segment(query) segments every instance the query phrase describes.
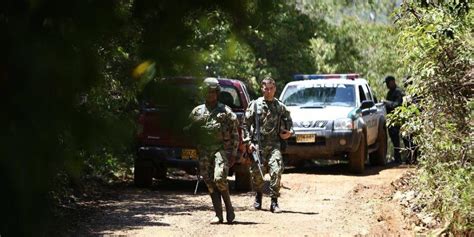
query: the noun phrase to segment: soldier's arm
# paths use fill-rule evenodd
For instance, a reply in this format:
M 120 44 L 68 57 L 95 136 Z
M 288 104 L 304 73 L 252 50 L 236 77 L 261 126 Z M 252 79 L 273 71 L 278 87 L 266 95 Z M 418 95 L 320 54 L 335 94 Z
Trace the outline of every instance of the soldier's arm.
M 394 100 L 393 104 L 394 108 L 399 106 L 402 105 L 403 101 L 403 94 L 401 90 L 397 90 L 395 102 Z
M 185 136 L 186 136 L 190 137 L 192 142 L 194 143 L 197 141 L 196 138 L 198 135 L 197 123 L 198 115 L 197 117 L 198 107 L 195 107 L 189 115 L 188 118 L 188 122 L 189 122 L 183 129 Z
M 389 98 L 389 93 L 391 92 L 388 92 L 385 98 L 386 98 L 386 99 L 382 101 L 384 103 L 386 110 L 392 110 L 394 108 L 393 105 L 394 104 L 393 101 L 392 102 Z
M 201 115 L 201 110 L 200 112 L 201 107 L 200 106 L 196 106 L 189 115 L 188 117 L 189 123 L 187 126 L 185 126 L 183 130 L 190 133 L 193 136 L 197 134 L 199 132 L 200 126 L 204 124 L 203 118 Z
M 199 107 L 195 107 L 190 113 L 188 116 L 188 121 L 191 122 L 187 125 L 186 125 L 184 129 L 187 130 L 191 129 L 190 128 L 196 120 L 196 116 L 195 115 L 198 108 Z
M 254 109 L 254 105 L 255 101 L 252 101 L 249 105 L 245 113 L 243 120 L 243 126 L 242 130 L 243 134 L 242 133 L 243 142 L 244 144 L 249 145 L 251 141 L 252 137 L 251 131 L 252 125 L 254 121 L 255 115 Z
M 286 123 L 286 125 L 287 129 L 291 131 L 293 134 L 293 124 L 290 112 L 286 107 L 285 105 L 284 108 L 284 115 L 283 115 L 285 119 Z
M 386 106 L 386 108 L 390 110 L 394 109 L 402 104 L 403 100 L 403 96 L 401 92 L 402 91 L 397 90 L 393 93 L 395 94 L 394 99 L 393 101 L 390 100 L 384 101 L 384 103 Z
M 232 150 L 232 155 L 233 157 L 237 157 L 238 153 L 238 148 L 240 141 L 238 130 L 239 123 L 236 115 L 231 110 L 230 115 L 230 123 L 232 124 L 230 133 L 231 132 Z
M 282 114 L 280 120 L 281 123 L 284 123 L 280 125 L 280 138 L 285 140 L 289 138 L 293 134 L 294 134 L 293 128 L 293 124 L 290 112 L 283 103 L 281 105 L 283 109 Z

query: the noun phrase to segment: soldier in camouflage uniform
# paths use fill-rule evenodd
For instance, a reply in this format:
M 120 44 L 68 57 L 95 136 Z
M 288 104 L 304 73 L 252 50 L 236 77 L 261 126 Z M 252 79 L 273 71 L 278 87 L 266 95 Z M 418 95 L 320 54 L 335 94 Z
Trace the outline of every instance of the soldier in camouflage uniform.
M 244 143 L 247 144 L 249 153 L 253 152 L 258 143 L 256 136 L 257 135 L 255 116 L 258 115 L 260 130 L 260 146 L 261 156 L 263 163 L 262 174 L 269 173 L 270 177 L 270 191 L 271 201 L 270 210 L 275 213 L 281 212 L 278 203 L 281 177 L 284 168 L 281 151 L 281 140 L 286 140 L 292 135 L 292 120 L 290 114 L 285 105 L 274 97 L 276 90 L 275 80 L 268 77 L 262 80 L 261 86 L 262 92 L 264 96 L 257 99 L 251 102 L 246 111 L 244 121 Z M 261 175 L 256 162 L 253 162 L 250 169 L 253 187 L 256 194 L 254 208 L 260 211 L 262 204 L 262 193 L 264 181 Z M 257 106 L 255 112 L 255 102 Z
M 199 131 L 194 133 L 198 140 L 197 142 L 198 148 L 200 174 L 207 186 L 212 200 L 213 206 L 216 216 L 212 219 L 211 224 L 223 223 L 223 215 L 221 197 L 224 202 L 226 210 L 226 218 L 228 223 L 232 223 L 235 217 L 234 210 L 230 198 L 227 179 L 228 171 L 228 159 L 236 156 L 239 142 L 239 137 L 237 128 L 238 124 L 237 117 L 229 107 L 217 101 L 218 95 L 220 91 L 220 87 L 216 78 L 206 78 L 204 82 L 203 90 L 205 90 L 206 96 L 206 103 L 195 107 L 190 114 L 190 118 L 192 122 L 191 127 Z

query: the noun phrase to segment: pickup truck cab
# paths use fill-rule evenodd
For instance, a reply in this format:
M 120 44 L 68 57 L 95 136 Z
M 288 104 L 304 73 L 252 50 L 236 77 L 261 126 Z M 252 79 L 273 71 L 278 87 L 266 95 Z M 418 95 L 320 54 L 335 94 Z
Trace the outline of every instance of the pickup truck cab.
M 197 174 L 198 164 L 198 152 L 190 137 L 183 129 L 189 122 L 189 114 L 194 107 L 204 102 L 198 100 L 198 88 L 203 79 L 190 77 L 164 78 L 146 88 L 143 104 L 138 120 L 137 151 L 134 167 L 134 183 L 141 188 L 151 186 L 153 178 L 159 179 L 166 178 L 168 168 L 177 168 L 185 171 L 190 174 Z M 245 110 L 248 105 L 250 98 L 245 84 L 239 80 L 219 78 L 218 80 L 221 87 L 221 92 L 219 96 L 219 101 L 229 106 L 237 116 L 241 125 Z M 235 174 L 235 185 L 237 190 L 246 191 L 251 188 L 249 166 L 242 157 L 244 146 L 240 135 L 241 143 L 238 156 L 230 170 L 230 175 Z M 243 134 L 239 126 L 239 135 Z
M 365 79 L 359 78 L 358 74 L 313 74 L 307 75 L 299 74 L 294 76 L 295 81 L 286 84 L 279 98 L 288 108 L 292 116 L 294 133 L 289 140 L 284 156 L 287 161 L 297 161 L 303 159 L 314 159 L 347 160 L 351 171 L 355 173 L 363 173 L 368 156 L 371 164 L 380 165 L 386 164 L 387 147 L 386 112 L 382 103 L 378 103 L 370 87 Z

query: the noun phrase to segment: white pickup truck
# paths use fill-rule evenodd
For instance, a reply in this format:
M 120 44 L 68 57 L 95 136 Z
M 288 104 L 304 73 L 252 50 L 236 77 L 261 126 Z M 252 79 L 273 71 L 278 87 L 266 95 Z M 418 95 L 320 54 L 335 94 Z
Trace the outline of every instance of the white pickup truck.
M 293 122 L 294 135 L 289 139 L 284 156 L 289 162 L 310 159 L 348 160 L 350 171 L 356 173 L 363 173 L 367 159 L 374 165 L 386 165 L 387 146 L 386 111 L 382 103 L 378 103 L 365 79 L 359 78 L 359 74 L 315 74 L 307 75 L 299 74 L 294 76 L 295 81 L 287 83 L 279 98 L 289 109 Z

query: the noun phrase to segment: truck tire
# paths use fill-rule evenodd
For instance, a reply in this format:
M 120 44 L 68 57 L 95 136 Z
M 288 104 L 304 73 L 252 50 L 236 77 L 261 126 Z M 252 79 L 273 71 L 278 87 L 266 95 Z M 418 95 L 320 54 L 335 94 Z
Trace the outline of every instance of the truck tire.
M 235 183 L 235 189 L 238 191 L 246 192 L 251 190 L 251 180 L 250 169 L 248 165 L 240 164 L 236 164 L 234 165 Z
M 349 168 L 351 173 L 360 174 L 364 173 L 365 164 L 365 160 L 367 156 L 367 143 L 365 134 L 363 134 L 360 141 L 358 149 L 355 151 L 350 153 L 348 159 L 349 157 Z
M 137 160 L 139 161 L 135 161 L 134 176 L 134 182 L 137 187 L 144 188 L 150 187 L 152 185 L 153 171 L 153 165 L 151 161 Z
M 386 164 L 387 162 L 387 131 L 385 125 L 383 125 L 379 127 L 377 139 L 378 149 L 369 155 L 370 164 L 373 165 L 377 165 L 382 166 Z

